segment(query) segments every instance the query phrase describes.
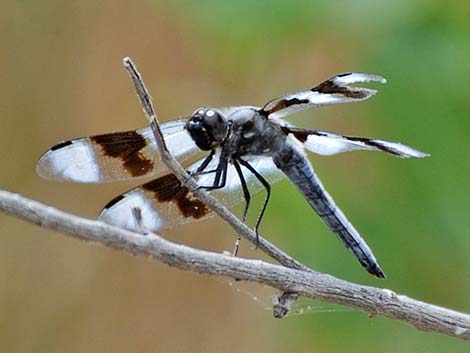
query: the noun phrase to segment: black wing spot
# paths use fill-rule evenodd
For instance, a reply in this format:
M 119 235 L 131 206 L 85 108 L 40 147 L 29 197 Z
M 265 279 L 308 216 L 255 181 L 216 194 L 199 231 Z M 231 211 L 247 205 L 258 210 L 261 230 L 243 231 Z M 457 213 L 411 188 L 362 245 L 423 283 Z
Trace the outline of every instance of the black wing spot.
M 308 104 L 310 102 L 308 99 L 304 99 L 293 98 L 289 99 L 282 99 L 280 100 L 270 109 L 267 112 L 268 115 L 276 112 L 294 105 Z
M 292 133 L 296 139 L 303 143 L 305 143 L 307 141 L 308 137 L 310 134 L 308 132 L 302 131 L 292 131 Z
M 391 154 L 397 156 L 402 156 L 402 153 L 393 149 L 389 148 L 385 146 L 379 142 L 372 139 L 364 138 L 360 137 L 356 137 L 344 136 L 349 140 L 354 141 L 358 141 L 370 146 L 375 147 L 380 150 Z
M 207 215 L 211 210 L 201 201 L 193 196 L 186 187 L 182 186 L 178 179 L 173 174 L 169 174 L 142 185 L 142 188 L 146 191 L 152 192 L 157 202 L 174 202 L 181 213 L 184 217 L 198 219 Z
M 325 133 L 320 131 L 307 129 L 297 128 L 284 126 L 282 129 L 286 134 L 291 134 L 298 140 L 302 143 L 305 143 L 310 135 L 324 136 L 328 136 L 329 135 Z
M 368 97 L 368 92 L 361 89 L 355 89 L 350 87 L 342 86 L 338 85 L 331 80 L 327 80 L 322 83 L 311 89 L 311 91 L 326 94 L 340 94 L 346 97 L 356 99 L 360 99 Z
M 140 151 L 147 146 L 147 142 L 142 135 L 135 131 L 129 131 L 125 132 L 121 132 L 99 135 L 91 137 L 91 141 L 99 145 L 104 156 L 120 159 L 122 162 L 123 166 L 132 176 L 136 177 L 145 175 L 152 171 L 154 166 L 154 162 L 143 155 Z

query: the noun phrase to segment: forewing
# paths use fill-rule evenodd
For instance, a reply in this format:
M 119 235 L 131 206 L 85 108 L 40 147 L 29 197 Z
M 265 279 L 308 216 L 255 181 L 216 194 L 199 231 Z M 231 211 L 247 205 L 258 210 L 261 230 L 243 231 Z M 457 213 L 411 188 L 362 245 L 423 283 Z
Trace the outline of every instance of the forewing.
M 111 224 L 132 230 L 138 230 L 142 228 L 153 231 L 157 231 L 178 225 L 202 220 L 215 215 L 212 211 L 190 193 L 186 187 L 182 186 L 174 175 L 168 174 L 135 188 L 116 198 L 106 205 L 101 214 L 100 219 Z M 227 185 L 223 188 L 208 192 L 225 206 L 231 208 L 244 200 L 240 180 L 233 165 L 229 164 L 227 173 Z M 272 184 L 280 180 L 285 176 L 274 165 L 271 158 L 265 157 L 257 158 L 248 161 L 257 170 Z M 241 168 L 252 195 L 258 192 L 264 188 L 249 171 Z M 198 176 L 197 181 L 199 185 L 208 186 L 213 184 L 214 173 Z M 137 225 L 132 211 L 136 206 L 141 212 L 141 219 Z M 218 158 L 214 158 L 206 170 L 212 170 L 217 166 Z M 197 161 L 188 169 L 194 171 L 200 165 L 201 161 Z
M 375 94 L 376 90 L 366 88 L 349 86 L 352 84 L 358 83 L 375 82 L 384 83 L 387 81 L 382 77 L 375 75 L 360 73 L 345 73 L 333 77 L 310 89 L 287 95 L 273 100 L 267 103 L 262 109 L 262 113 L 268 116 L 273 115 L 277 117 L 281 117 L 319 106 L 332 104 L 354 102 L 366 100 Z
M 151 175 L 166 169 L 161 161 L 150 126 L 142 129 L 105 134 L 71 140 L 59 143 L 48 150 L 40 159 L 37 164 L 36 170 L 39 175 L 44 178 L 57 181 L 68 181 L 86 183 L 98 183 L 122 180 Z M 183 161 L 195 155 L 199 150 L 187 132 L 184 128 L 185 120 L 178 120 L 161 124 L 166 143 L 170 151 L 178 160 Z
M 302 143 L 306 149 L 314 153 L 322 155 L 332 155 L 344 152 L 359 150 L 382 151 L 397 157 L 406 158 L 414 157 L 415 158 L 421 158 L 429 156 L 429 155 L 411 147 L 400 143 L 386 140 L 371 138 L 359 137 L 342 135 L 324 131 L 294 128 L 284 128 L 295 138 Z

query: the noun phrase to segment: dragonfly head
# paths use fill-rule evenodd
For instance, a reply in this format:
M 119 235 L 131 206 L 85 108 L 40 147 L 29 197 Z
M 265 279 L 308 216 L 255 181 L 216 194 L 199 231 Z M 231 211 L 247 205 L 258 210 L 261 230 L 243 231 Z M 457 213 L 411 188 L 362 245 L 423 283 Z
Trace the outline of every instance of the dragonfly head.
M 201 150 L 211 150 L 220 144 L 226 136 L 228 127 L 227 121 L 222 115 L 222 114 L 215 110 L 210 108 L 200 108 L 195 111 L 186 123 L 186 128 L 192 138 Z

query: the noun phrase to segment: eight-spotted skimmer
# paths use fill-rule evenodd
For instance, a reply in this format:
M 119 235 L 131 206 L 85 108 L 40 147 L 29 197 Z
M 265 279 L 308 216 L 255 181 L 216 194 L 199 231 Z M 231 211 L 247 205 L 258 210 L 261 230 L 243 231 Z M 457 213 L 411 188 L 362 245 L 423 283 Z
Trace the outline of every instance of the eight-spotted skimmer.
M 266 103 L 263 107 L 245 106 L 218 109 L 212 108 L 199 108 L 188 118 L 161 124 L 169 151 L 180 161 L 186 161 L 202 150 L 210 151 L 208 156 L 191 165 L 188 169 L 200 185 L 227 206 L 231 207 L 245 199 L 245 207 L 242 219 L 246 217 L 251 195 L 265 188 L 268 193 L 259 220 L 264 212 L 270 193 L 270 185 L 287 176 L 330 229 L 354 255 L 368 272 L 380 278 L 385 276 L 368 246 L 325 190 L 305 154 L 304 149 L 322 155 L 331 155 L 352 150 L 372 150 L 385 152 L 398 157 L 426 157 L 424 153 L 400 143 L 371 138 L 345 136 L 329 132 L 294 127 L 280 118 L 317 106 L 366 100 L 375 94 L 376 90 L 350 86 L 355 83 L 374 82 L 386 83 L 384 78 L 374 75 L 355 73 L 345 73 L 333 77 L 310 89 L 275 99 Z M 160 162 L 152 130 L 148 127 L 143 129 L 99 135 L 62 142 L 52 147 L 42 156 L 37 165 L 37 173 L 46 179 L 87 183 L 101 183 L 153 175 L 165 170 Z M 132 213 L 135 206 L 140 209 L 141 217 L 139 226 L 149 230 L 160 230 L 184 223 L 203 219 L 211 215 L 210 210 L 181 184 L 173 174 L 167 174 L 144 184 L 117 197 L 107 204 L 100 215 L 100 220 L 129 229 L 137 229 L 136 220 Z

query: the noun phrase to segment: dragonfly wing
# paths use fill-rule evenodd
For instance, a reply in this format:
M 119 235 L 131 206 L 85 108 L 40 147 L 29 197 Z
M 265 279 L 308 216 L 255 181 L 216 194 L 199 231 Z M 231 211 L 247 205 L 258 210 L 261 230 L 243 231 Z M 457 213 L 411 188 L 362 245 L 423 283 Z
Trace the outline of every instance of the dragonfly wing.
M 291 134 L 295 139 L 303 144 L 304 148 L 314 153 L 322 155 L 332 155 L 345 152 L 359 150 L 379 151 L 387 153 L 397 157 L 406 158 L 414 157 L 415 158 L 421 158 L 429 156 L 428 154 L 401 143 L 380 139 L 342 135 L 334 133 L 316 130 L 304 129 L 300 128 L 284 127 L 285 131 Z
M 387 81 L 382 77 L 375 75 L 360 73 L 345 73 L 333 77 L 310 89 L 290 94 L 275 99 L 269 102 L 261 109 L 261 113 L 267 116 L 283 117 L 295 113 L 308 109 L 325 105 L 363 101 L 373 96 L 376 92 L 376 90 L 360 87 L 356 87 L 350 86 L 351 84 L 373 82 L 385 83 Z
M 57 181 L 68 181 L 86 183 L 99 183 L 116 181 L 151 175 L 165 170 L 165 166 L 161 163 L 153 133 L 149 126 L 144 129 L 104 134 L 61 142 L 48 150 L 40 159 L 37 164 L 36 170 L 39 175 L 44 178 Z M 162 130 L 169 150 L 178 160 L 183 161 L 195 155 L 199 150 L 185 129 L 185 120 L 177 120 L 162 124 Z
M 203 220 L 215 214 L 185 188 L 172 173 L 146 183 L 119 196 L 107 204 L 100 215 L 100 219 L 111 224 L 132 230 L 138 230 L 141 224 L 146 230 L 157 231 L 173 227 L 178 225 Z M 227 172 L 227 182 L 224 188 L 210 191 L 208 192 L 225 206 L 231 208 L 244 201 L 241 183 L 234 166 L 229 164 Z M 284 175 L 280 170 L 276 168 L 270 157 L 256 157 L 249 160 L 250 164 L 260 172 L 271 184 L 283 179 Z M 264 189 L 249 170 L 241 169 L 252 195 Z M 214 173 L 197 176 L 197 183 L 204 186 L 213 185 Z M 140 209 L 141 219 L 137 225 L 132 210 L 136 207 Z M 215 169 L 219 160 L 215 157 L 206 170 Z M 189 171 L 195 171 L 202 161 L 202 159 L 189 167 Z

